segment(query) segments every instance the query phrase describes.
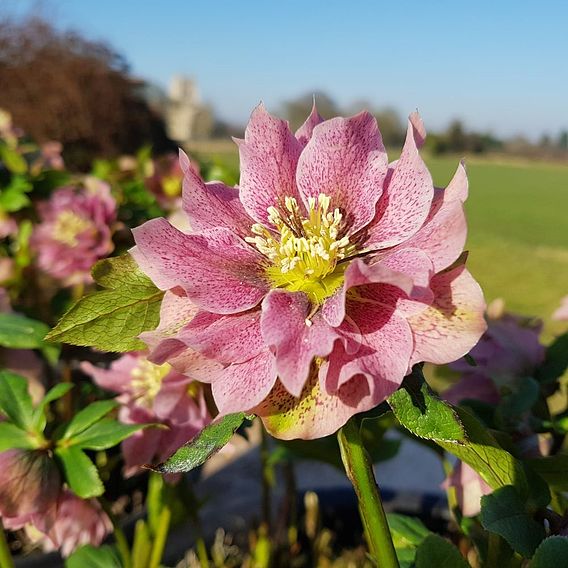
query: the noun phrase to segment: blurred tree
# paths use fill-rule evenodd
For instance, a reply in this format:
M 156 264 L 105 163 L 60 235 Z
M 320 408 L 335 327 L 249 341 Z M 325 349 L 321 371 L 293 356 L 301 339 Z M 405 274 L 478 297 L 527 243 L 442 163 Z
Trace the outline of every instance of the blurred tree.
M 387 147 L 392 146 L 399 147 L 404 142 L 405 136 L 405 129 L 401 121 L 399 114 L 392 108 L 386 108 L 373 113 L 377 119 L 384 143 Z
M 289 121 L 290 125 L 293 130 L 297 129 L 305 120 L 309 114 L 312 108 L 314 97 L 317 105 L 318 112 L 322 117 L 327 119 L 341 114 L 339 108 L 330 96 L 320 91 L 307 94 L 290 101 L 284 102 L 284 114 Z
M 462 152 L 466 150 L 468 145 L 467 142 L 467 138 L 464 127 L 461 121 L 455 119 L 449 126 L 446 134 L 448 150 L 456 152 Z
M 175 147 L 167 138 L 161 117 L 149 108 L 142 95 L 143 84 L 128 77 L 128 67 L 124 59 L 107 44 L 91 41 L 72 31 L 60 31 L 47 21 L 33 17 L 22 21 L 2 20 L 0 24 L 0 105 L 13 115 L 14 122 L 32 137 L 40 142 L 56 139 L 63 143 L 65 160 L 68 164 L 81 168 L 87 167 L 94 156 L 112 157 L 122 153 L 132 153 L 145 144 L 151 144 L 158 153 Z
M 562 150 L 568 150 L 568 132 L 567 130 L 563 130 L 559 135 L 557 143 L 557 146 Z

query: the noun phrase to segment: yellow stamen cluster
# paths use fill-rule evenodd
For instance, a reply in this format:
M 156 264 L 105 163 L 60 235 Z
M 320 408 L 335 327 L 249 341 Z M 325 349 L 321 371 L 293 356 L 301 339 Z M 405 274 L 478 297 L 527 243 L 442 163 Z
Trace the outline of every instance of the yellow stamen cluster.
M 59 213 L 55 222 L 52 235 L 54 239 L 64 244 L 71 246 L 76 246 L 78 243 L 78 235 L 89 229 L 94 228 L 93 222 L 80 216 L 71 211 L 66 210 Z
M 342 228 L 342 215 L 338 208 L 330 211 L 330 198 L 324 194 L 320 194 L 317 199 L 312 197 L 308 199 L 308 210 L 307 217 L 302 217 L 301 211 L 295 198 L 287 197 L 284 204 L 285 208 L 284 214 L 274 207 L 268 209 L 269 222 L 276 228 L 277 234 L 260 224 L 252 225 L 252 232 L 255 236 L 246 239 L 270 260 L 271 265 L 267 270 L 268 275 L 277 287 L 281 287 L 291 290 L 301 290 L 307 293 L 314 303 L 318 304 L 335 290 L 341 282 L 344 269 L 337 263 L 353 252 L 353 247 L 346 236 L 341 236 Z
M 167 362 L 161 365 L 157 365 L 143 358 L 131 372 L 132 379 L 131 384 L 135 396 L 139 404 L 143 406 L 150 407 L 161 388 L 163 379 L 171 371 L 171 367 Z

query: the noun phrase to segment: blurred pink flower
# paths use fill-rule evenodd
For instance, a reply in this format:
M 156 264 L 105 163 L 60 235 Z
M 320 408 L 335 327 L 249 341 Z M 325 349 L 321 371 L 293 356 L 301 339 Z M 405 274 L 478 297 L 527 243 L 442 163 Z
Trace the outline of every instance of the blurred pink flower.
M 561 306 L 552 314 L 552 319 L 559 320 L 568 320 L 568 296 L 565 296 L 561 301 Z
M 193 233 L 180 233 L 164 219 L 154 219 L 133 231 L 137 245 L 131 252 L 141 268 L 167 294 L 159 332 L 143 336 L 154 349 L 151 356 L 157 362 L 181 358 L 187 372 L 204 374 L 205 360 L 218 364 L 202 379 L 211 382 L 213 395 L 221 414 L 250 410 L 261 416 L 271 434 L 281 438 L 316 438 L 333 433 L 354 414 L 373 408 L 398 388 L 410 368 L 417 362 L 448 363 L 466 354 L 485 330 L 483 293 L 465 268 L 462 253 L 467 231 L 462 202 L 467 198 L 467 177 L 462 164 L 446 190 L 436 189 L 418 150 L 426 138 L 422 123 L 416 112 L 410 117 L 406 141 L 399 160 L 389 164 L 376 121 L 369 113 L 323 121 L 315 109 L 294 136 L 287 123 L 270 115 L 261 104 L 253 113 L 243 140 L 237 140 L 242 168 L 239 189 L 218 182 L 204 183 L 182 153 L 180 163 L 184 172 L 183 205 Z
M 452 472 L 442 485 L 443 489 L 455 488 L 457 501 L 463 515 L 470 517 L 478 515 L 481 509 L 480 501 L 482 496 L 492 493 L 491 487 L 479 476 L 475 470 L 465 463 L 458 461 L 454 467 Z
M 3 239 L 9 236 L 13 235 L 17 232 L 18 228 L 16 221 L 11 217 L 5 213 L 0 210 L 0 239 Z
M 66 285 L 91 282 L 90 269 L 96 261 L 108 255 L 114 248 L 111 236 L 113 224 L 116 218 L 116 204 L 111 195 L 109 186 L 100 180 L 89 179 L 83 189 L 67 187 L 55 191 L 49 201 L 41 203 L 37 208 L 42 222 L 35 229 L 30 243 L 38 255 L 38 263 L 40 268 Z
M 0 516 L 8 529 L 16 529 L 33 520 L 37 516 L 48 527 L 55 517 L 61 486 L 61 482 L 58 470 L 53 461 L 45 452 L 38 450 L 31 451 L 16 449 L 0 452 Z
M 63 170 L 65 167 L 62 155 L 63 145 L 57 141 L 48 141 L 41 145 L 40 150 L 40 156 L 34 167 L 40 169 Z
M 157 423 L 165 425 L 167 429 L 148 428 L 134 434 L 122 443 L 122 449 L 125 461 L 125 474 L 129 476 L 139 472 L 140 466 L 167 458 L 184 443 L 191 438 L 209 422 L 209 415 L 201 389 L 192 389 L 192 380 L 176 371 L 168 364 L 157 365 L 150 362 L 143 353 L 128 353 L 113 362 L 108 370 L 98 368 L 89 363 L 83 363 L 82 368 L 101 387 L 120 394 L 117 399 L 121 404 L 119 418 L 123 423 L 144 424 Z
M 535 370 L 544 361 L 545 349 L 539 339 L 543 322 L 507 313 L 501 313 L 495 318 L 488 317 L 488 329 L 470 353 L 475 362 L 475 367 L 462 358 L 449 366 L 461 374 L 461 380 L 444 392 L 444 396 L 448 401 L 457 404 L 466 399 L 475 399 L 491 404 L 497 404 L 501 399 L 500 387 L 513 385 L 516 381 L 533 375 Z
M 62 556 L 66 557 L 73 553 L 79 547 L 85 545 L 99 546 L 107 535 L 112 531 L 112 523 L 96 499 L 83 500 L 65 489 L 61 494 L 58 502 L 57 513 L 53 523 L 46 533 L 46 537 L 43 541 L 43 547 L 45 551 L 58 550 Z
M 184 175 L 177 155 L 172 153 L 160 157 L 153 160 L 152 165 L 153 172 L 151 176 L 146 179 L 146 185 L 155 196 L 158 202 L 163 208 L 168 210 L 174 208 L 181 198 L 182 184 Z M 194 168 L 193 163 L 190 167 Z

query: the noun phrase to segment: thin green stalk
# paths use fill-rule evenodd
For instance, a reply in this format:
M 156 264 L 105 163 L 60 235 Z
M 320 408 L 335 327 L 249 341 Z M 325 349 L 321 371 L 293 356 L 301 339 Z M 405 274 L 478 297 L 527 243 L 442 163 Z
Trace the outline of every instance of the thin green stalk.
M 1 519 L 0 520 L 0 568 L 14 568 L 14 563 L 9 549 Z
M 376 481 L 374 475 L 371 462 L 363 444 L 359 427 L 355 418 L 351 418 L 338 432 L 338 439 L 345 471 L 353 486 L 359 502 L 359 508 L 368 542 L 370 553 L 379 568 L 399 568 L 397 557 Z
M 196 540 L 196 550 L 197 554 L 200 564 L 201 568 L 208 568 L 210 567 L 208 555 L 207 548 L 204 541 L 202 537 L 199 536 Z
M 162 559 L 170 525 L 171 517 L 171 511 L 168 506 L 164 506 L 159 516 L 157 529 L 154 538 L 150 560 L 149 568 L 158 568 Z
M 99 501 L 103 509 L 107 514 L 110 519 L 113 526 L 113 533 L 115 540 L 117 549 L 121 557 L 122 563 L 124 568 L 132 568 L 132 558 L 128 541 L 116 517 L 112 512 L 110 505 L 105 499 L 99 497 Z

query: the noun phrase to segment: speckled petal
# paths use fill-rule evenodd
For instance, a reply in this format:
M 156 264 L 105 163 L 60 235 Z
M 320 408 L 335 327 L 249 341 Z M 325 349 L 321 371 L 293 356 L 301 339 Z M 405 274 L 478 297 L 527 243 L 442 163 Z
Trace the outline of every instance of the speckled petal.
M 320 123 L 324 120 L 319 114 L 317 110 L 315 101 L 315 99 L 309 116 L 299 129 L 296 131 L 295 135 L 298 140 L 303 148 L 308 143 L 312 136 L 314 127 Z
M 166 290 L 179 286 L 183 288 L 190 300 L 200 307 L 216 313 L 234 313 L 251 308 L 258 304 L 268 290 L 268 285 L 264 278 L 263 262 L 265 257 L 250 247 L 229 229 L 217 228 L 206 231 L 198 235 L 187 235 L 180 232 L 163 219 L 154 219 L 133 230 L 136 246 L 130 251 L 140 267 L 160 289 Z
M 382 188 L 388 165 L 387 156 L 375 118 L 366 111 L 350 118 L 333 118 L 314 127 L 312 136 L 301 155 L 298 163 L 297 180 L 304 202 L 310 197 L 316 198 L 320 193 L 328 195 L 331 199 L 330 209 L 340 208 L 349 234 L 353 234 L 371 221 L 375 214 L 375 206 L 382 193 Z
M 418 151 L 417 141 L 422 139 L 417 127 L 422 122 L 415 116 L 413 120 L 409 120 L 406 141 L 399 159 L 393 167 L 391 176 L 385 185 L 383 194 L 377 205 L 377 212 L 372 224 L 367 228 L 368 236 L 365 245 L 366 249 L 382 249 L 396 245 L 404 241 L 416 233 L 423 224 L 428 215 L 434 194 L 434 189 L 432 179 L 427 167 Z
M 274 349 L 278 374 L 281 382 L 292 395 L 299 396 L 308 377 L 310 366 L 315 356 L 325 356 L 330 353 L 337 335 L 333 329 L 317 314 L 306 323 L 312 307 L 308 298 L 303 292 L 289 292 L 277 289 L 270 292 L 262 303 L 261 329 L 264 340 L 267 345 Z
M 245 140 L 235 140 L 239 146 L 240 160 L 240 199 L 247 213 L 258 222 L 266 224 L 268 220 L 267 209 L 272 206 L 277 207 L 283 204 L 285 197 L 294 197 L 300 202 L 295 176 L 296 169 L 302 146 L 290 130 L 288 123 L 269 114 L 261 103 L 253 112 L 245 132 Z
M 478 341 L 486 329 L 484 314 L 485 305 L 482 290 L 462 264 L 454 268 L 433 276 L 430 286 L 435 295 L 434 303 L 422 312 L 408 318 L 413 333 L 415 346 L 411 364 L 424 361 L 439 364 L 444 364 L 454 361 L 467 353 Z
M 239 192 L 238 188 L 228 186 L 219 182 L 204 183 L 200 176 L 190 167 L 185 173 L 183 184 L 183 208 L 188 217 L 192 232 L 199 232 L 217 227 L 226 227 L 231 229 L 238 235 L 243 237 L 249 235 L 254 221 L 246 212 L 239 199 Z
M 398 287 L 407 294 L 410 294 L 413 288 L 413 281 L 410 276 L 393 270 L 379 261 L 372 264 L 366 264 L 362 259 L 355 259 L 350 264 L 345 273 L 343 285 L 335 294 L 327 299 L 322 308 L 322 314 L 324 318 L 330 325 L 335 327 L 339 326 L 344 319 L 345 315 L 345 300 L 347 291 L 353 287 L 379 283 L 388 284 Z
M 265 350 L 261 353 L 246 361 L 228 366 L 223 372 L 219 379 L 212 383 L 212 393 L 220 414 L 228 414 L 234 412 L 250 410 L 262 401 L 268 394 L 274 385 L 277 376 L 275 358 L 269 350 Z
M 260 327 L 261 312 L 259 309 L 237 314 L 227 315 L 214 314 L 209 312 L 200 312 L 183 330 L 178 336 L 181 340 L 207 357 L 218 361 L 224 364 L 241 363 L 256 356 L 266 348 L 261 334 Z
M 451 201 L 456 200 L 464 202 L 468 199 L 468 191 L 469 185 L 464 161 L 462 160 L 459 164 L 457 169 L 452 179 L 444 191 L 444 201 Z

